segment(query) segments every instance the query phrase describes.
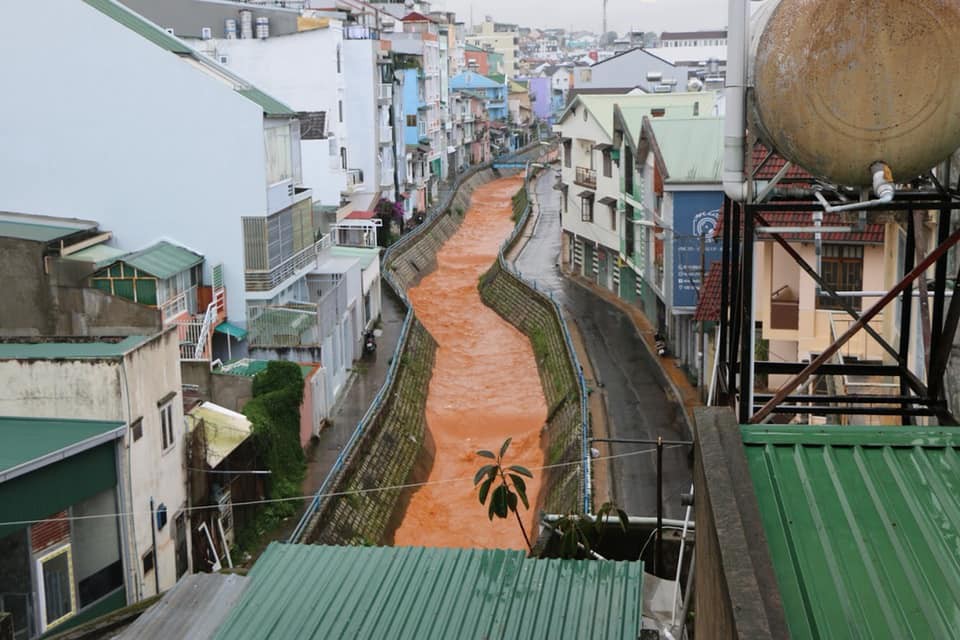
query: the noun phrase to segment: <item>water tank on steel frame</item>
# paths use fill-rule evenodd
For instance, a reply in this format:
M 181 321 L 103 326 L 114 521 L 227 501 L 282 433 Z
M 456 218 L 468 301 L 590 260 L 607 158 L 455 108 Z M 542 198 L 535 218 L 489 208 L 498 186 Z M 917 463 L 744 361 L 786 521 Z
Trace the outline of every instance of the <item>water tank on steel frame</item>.
M 749 73 L 752 91 L 750 128 L 787 158 L 819 176 L 840 184 L 867 185 L 871 183 L 870 164 L 878 160 L 888 163 L 896 180 L 905 181 L 926 171 L 960 147 L 960 79 L 957 66 L 960 59 L 960 0 L 770 0 L 753 15 Z

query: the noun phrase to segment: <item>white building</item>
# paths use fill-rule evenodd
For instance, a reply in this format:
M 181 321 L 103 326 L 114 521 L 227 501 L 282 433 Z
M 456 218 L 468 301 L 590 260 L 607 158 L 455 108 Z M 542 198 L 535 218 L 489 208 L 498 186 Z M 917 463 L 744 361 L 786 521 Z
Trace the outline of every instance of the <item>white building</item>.
M 495 22 L 488 15 L 483 22 L 474 26 L 473 33 L 466 36 L 466 43 L 481 48 L 490 48 L 497 53 L 503 55 L 504 63 L 504 75 L 509 79 L 515 78 L 519 71 L 519 33 L 516 25 Z
M 561 136 L 563 152 L 561 174 L 561 220 L 563 232 L 561 254 L 565 265 L 611 291 L 618 292 L 620 273 L 617 259 L 621 250 L 621 230 L 625 223 L 621 186 L 619 152 L 614 145 L 614 105 L 623 110 L 642 111 L 651 117 L 707 115 L 712 113 L 713 93 L 679 93 L 675 94 L 605 95 L 577 95 L 559 117 L 554 129 Z
M 57 342 L 57 338 L 34 338 L 0 342 L 0 415 L 116 421 L 127 426 L 119 472 L 126 476 L 129 491 L 121 491 L 115 511 L 128 515 L 121 519 L 120 533 L 126 553 L 122 564 L 127 576 L 128 604 L 168 589 L 190 569 L 189 535 L 190 515 L 187 509 L 183 414 L 178 338 L 172 327 L 157 335 L 120 338 L 73 338 L 68 342 Z

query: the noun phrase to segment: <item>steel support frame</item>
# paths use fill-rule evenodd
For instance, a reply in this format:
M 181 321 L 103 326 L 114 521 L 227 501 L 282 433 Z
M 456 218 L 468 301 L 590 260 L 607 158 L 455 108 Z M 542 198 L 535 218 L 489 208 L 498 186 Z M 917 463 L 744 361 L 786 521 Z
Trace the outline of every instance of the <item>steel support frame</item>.
M 929 192 L 900 194 L 883 211 L 907 211 L 907 231 L 904 255 L 904 277 L 890 292 L 861 316 L 846 303 L 842 306 L 854 320 L 847 331 L 810 363 L 754 362 L 751 334 L 755 323 L 752 312 L 755 236 L 755 226 L 768 226 L 762 216 L 765 212 L 821 210 L 817 203 L 766 202 L 761 204 L 741 204 L 725 199 L 723 207 L 723 264 L 730 266 L 721 273 L 720 332 L 718 352 L 721 361 L 717 377 L 727 393 L 727 401 L 736 407 L 741 424 L 765 422 L 772 413 L 814 413 L 832 415 L 898 415 L 907 425 L 913 416 L 935 415 L 942 426 L 959 424 L 945 405 L 943 380 L 949 354 L 960 320 L 960 286 L 955 286 L 948 310 L 946 302 L 947 250 L 960 242 L 960 232 L 951 234 L 949 226 L 952 211 L 960 209 L 955 192 L 947 196 Z M 930 336 L 930 355 L 926 386 L 908 366 L 913 281 L 923 276 L 930 265 L 935 267 Z M 862 396 L 792 395 L 814 372 L 826 375 L 890 375 L 900 379 L 900 394 L 894 397 L 867 398 Z M 826 363 L 860 329 L 866 330 L 893 358 L 896 364 L 848 363 Z M 937 247 L 916 266 L 912 210 L 939 212 Z M 901 338 L 896 348 L 888 344 L 867 322 L 898 296 L 902 296 Z M 793 376 L 773 394 L 759 394 L 753 399 L 752 384 L 756 373 L 781 373 Z M 800 266 L 820 284 L 825 293 L 837 298 L 836 291 L 823 283 L 810 266 L 781 236 L 772 236 Z M 814 402 L 814 406 L 796 405 L 795 402 Z M 956 285 L 960 285 L 960 274 L 958 270 Z M 871 403 L 885 406 L 863 406 Z

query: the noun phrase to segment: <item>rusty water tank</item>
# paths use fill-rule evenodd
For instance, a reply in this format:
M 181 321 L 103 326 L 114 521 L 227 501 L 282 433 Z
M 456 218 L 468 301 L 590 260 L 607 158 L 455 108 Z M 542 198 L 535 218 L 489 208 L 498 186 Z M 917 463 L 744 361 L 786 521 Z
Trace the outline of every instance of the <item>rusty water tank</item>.
M 905 181 L 926 171 L 960 147 L 960 79 L 957 66 L 960 59 L 960 0 L 769 0 L 753 17 L 749 71 L 752 91 L 750 128 L 786 157 L 815 174 L 838 184 L 867 185 L 871 182 L 869 167 L 874 161 L 884 161 L 892 168 L 895 179 Z

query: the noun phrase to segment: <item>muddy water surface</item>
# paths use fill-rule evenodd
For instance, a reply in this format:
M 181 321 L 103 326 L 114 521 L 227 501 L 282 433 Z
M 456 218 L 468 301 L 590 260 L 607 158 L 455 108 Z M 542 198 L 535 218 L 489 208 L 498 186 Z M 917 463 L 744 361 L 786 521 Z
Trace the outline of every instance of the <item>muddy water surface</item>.
M 511 198 L 523 181 L 519 177 L 496 180 L 478 188 L 472 195 L 471 206 L 460 229 L 439 251 L 437 269 L 408 293 L 417 315 L 439 344 L 426 406 L 427 425 L 436 450 L 428 485 L 413 494 L 393 544 L 449 547 L 526 548 L 515 518 L 489 521 L 486 508 L 480 505 L 472 481 L 474 473 L 486 461 L 474 454 L 477 449 L 497 450 L 506 437 L 514 438 L 506 462 L 534 468 L 544 465 L 544 454 L 540 445 L 540 431 L 546 419 L 546 405 L 529 339 L 482 303 L 477 289 L 478 279 L 496 259 L 498 248 L 512 229 Z M 534 470 L 535 479 L 527 482 L 531 508 L 536 502 L 542 471 Z M 526 529 L 533 532 L 534 510 L 522 511 Z

